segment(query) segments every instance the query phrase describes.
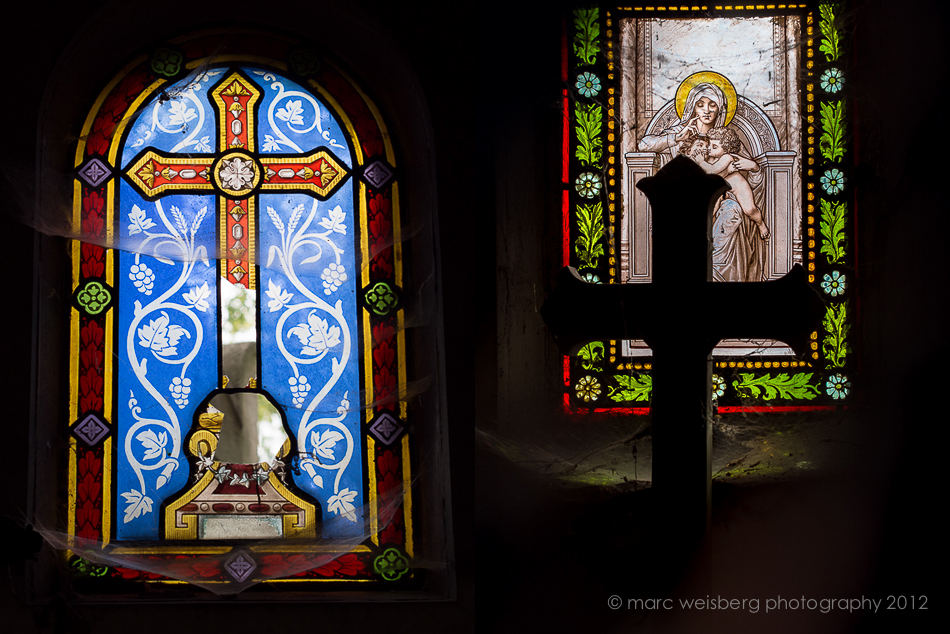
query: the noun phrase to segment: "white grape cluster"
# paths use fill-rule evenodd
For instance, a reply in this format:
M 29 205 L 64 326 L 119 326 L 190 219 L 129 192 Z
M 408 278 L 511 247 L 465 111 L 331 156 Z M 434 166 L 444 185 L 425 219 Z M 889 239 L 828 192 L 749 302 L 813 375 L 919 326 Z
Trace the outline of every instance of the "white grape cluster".
M 324 293 L 328 295 L 335 291 L 348 279 L 343 265 L 339 265 L 335 263 L 331 263 L 324 270 L 320 277 L 323 279 Z
M 130 267 L 129 278 L 134 284 L 137 289 L 147 295 L 151 294 L 153 289 L 155 276 L 149 267 L 145 264 L 134 264 Z
M 169 387 L 169 389 L 176 403 L 180 409 L 185 407 L 189 401 L 189 396 L 191 389 L 191 380 L 187 378 L 174 377 Z
M 311 387 L 306 376 L 302 375 L 298 377 L 290 377 L 288 381 L 290 386 L 293 397 L 293 403 L 295 407 L 302 408 Z

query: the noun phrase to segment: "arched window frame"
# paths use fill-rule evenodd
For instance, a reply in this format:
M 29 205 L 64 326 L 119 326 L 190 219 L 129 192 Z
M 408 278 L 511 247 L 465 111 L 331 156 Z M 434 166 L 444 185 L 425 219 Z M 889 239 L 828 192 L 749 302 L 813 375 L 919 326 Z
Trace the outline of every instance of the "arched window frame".
M 432 327 L 433 338 L 411 339 L 408 363 L 406 314 L 433 300 L 419 284 L 432 270 L 432 226 L 425 217 L 434 212 L 431 177 L 432 154 L 422 148 L 411 165 L 396 169 L 397 153 L 377 105 L 346 75 L 334 58 L 321 52 L 317 63 L 324 73 L 332 73 L 356 112 L 350 131 L 357 142 L 378 145 L 375 153 L 362 148 L 365 159 L 352 176 L 361 179 L 358 209 L 361 215 L 363 267 L 359 283 L 361 380 L 368 407 L 361 426 L 367 441 L 361 456 L 371 529 L 365 543 L 328 549 L 335 553 L 299 579 L 309 578 L 313 583 L 359 581 L 401 585 L 412 594 L 434 590 L 435 594 L 451 592 L 451 578 L 441 572 L 418 574 L 410 569 L 414 553 L 444 561 L 451 549 L 447 543 L 448 515 L 425 515 L 435 523 L 416 523 L 422 530 L 421 540 L 415 524 L 419 505 L 441 509 L 447 493 L 447 471 L 430 481 L 417 475 L 419 471 L 437 474 L 445 469 L 445 438 L 441 430 L 441 396 L 436 396 L 412 421 L 411 379 L 432 376 L 438 393 L 440 327 Z M 108 480 L 111 411 L 115 406 L 117 389 L 105 344 L 110 338 L 112 301 L 96 304 L 116 290 L 114 253 L 100 245 L 73 242 L 69 250 L 73 270 L 69 286 L 74 301 L 69 326 L 69 369 L 63 378 L 69 386 L 66 418 L 72 431 L 87 423 L 86 431 L 64 439 L 57 431 L 40 430 L 69 445 L 66 472 L 68 502 L 59 508 L 60 498 L 37 502 L 41 525 L 63 527 L 67 539 L 91 539 L 107 547 L 114 539 L 115 491 Z M 90 147 L 97 142 L 117 141 L 128 116 L 138 106 L 145 84 L 154 92 L 171 81 L 155 72 L 180 52 L 182 65 L 201 64 L 202 55 L 190 56 L 178 46 L 188 38 L 168 39 L 125 67 L 103 91 L 78 134 L 73 189 L 73 219 L 77 231 L 107 245 L 115 218 L 109 198 L 92 195 L 111 187 L 119 172 Z M 403 87 L 408 99 L 384 91 L 401 80 L 413 85 L 405 67 L 387 80 L 378 80 L 386 71 L 372 68 L 376 88 L 383 90 L 408 147 L 422 147 L 427 128 L 417 94 Z M 260 63 L 265 48 L 272 66 L 286 71 L 287 64 L 273 53 L 282 46 L 285 57 L 305 51 L 302 63 L 313 62 L 313 51 L 299 37 L 256 35 L 237 57 L 253 52 L 251 60 Z M 372 500 L 401 485 L 404 525 L 378 526 Z M 407 200 L 419 210 L 410 247 L 420 249 L 418 255 L 405 259 L 399 200 Z M 102 567 L 73 558 L 74 571 L 94 593 L 106 587 L 94 580 L 102 574 Z M 377 304 L 366 293 L 383 280 L 398 299 L 396 306 Z M 118 577 L 161 583 L 154 572 L 129 566 Z M 57 172 L 53 155 L 64 152 L 56 148 L 41 159 L 41 173 Z M 39 404 L 36 420 L 51 422 L 58 407 Z M 398 190 L 403 176 L 411 177 L 423 188 L 406 194 Z M 40 481 L 55 482 L 52 467 L 34 484 L 34 497 L 41 498 Z M 381 420 L 397 428 L 388 445 L 386 432 L 372 429 Z M 144 69 L 154 80 L 139 86 L 133 77 Z M 56 366 L 54 359 L 65 357 L 51 352 L 41 358 L 41 365 Z M 236 30 L 217 30 L 226 47 Z M 90 359 L 101 358 L 101 372 L 89 372 Z M 408 440 L 418 428 L 429 429 L 418 442 Z M 138 548 L 152 558 L 158 554 L 154 545 Z M 182 557 L 184 553 L 169 548 L 167 558 Z M 375 189 L 365 183 L 376 177 L 382 180 Z M 97 177 L 104 169 L 113 172 L 97 183 Z M 92 331 L 91 322 L 101 327 L 101 337 Z M 50 129 L 62 124 L 56 115 Z M 324 90 L 323 98 L 339 98 Z M 259 572 L 263 559 L 254 562 Z

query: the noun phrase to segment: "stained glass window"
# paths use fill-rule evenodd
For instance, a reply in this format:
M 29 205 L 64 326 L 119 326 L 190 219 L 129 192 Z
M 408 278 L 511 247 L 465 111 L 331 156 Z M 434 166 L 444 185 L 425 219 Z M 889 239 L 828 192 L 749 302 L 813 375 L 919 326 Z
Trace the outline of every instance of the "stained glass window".
M 776 5 L 599 7 L 575 9 L 566 20 L 562 46 L 563 110 L 563 263 L 575 267 L 587 282 L 602 284 L 650 283 L 652 276 L 652 214 L 648 199 L 635 186 L 681 153 L 729 181 L 731 192 L 715 204 L 712 229 L 713 279 L 720 282 L 754 282 L 778 279 L 798 263 L 805 267 L 809 281 L 828 303 L 823 321 L 813 325 L 809 355 L 800 359 L 782 342 L 767 340 L 722 340 L 714 351 L 713 396 L 721 412 L 744 410 L 827 409 L 847 402 L 852 358 L 848 335 L 854 311 L 854 208 L 849 163 L 851 157 L 846 56 L 837 3 L 801 3 Z M 590 342 L 574 358 L 564 358 L 564 405 L 567 412 L 612 411 L 646 413 L 651 391 L 652 351 L 640 340 Z
M 411 568 L 417 545 L 413 494 L 418 464 L 413 408 L 405 394 L 409 382 L 405 301 L 413 282 L 407 276 L 397 152 L 378 107 L 338 64 L 299 41 L 254 34 L 245 49 L 220 56 L 224 34 L 209 32 L 168 41 L 129 63 L 102 91 L 86 118 L 75 153 L 73 222 L 83 241 L 72 242 L 72 305 L 70 326 L 68 498 L 66 540 L 75 577 L 95 591 L 125 583 L 190 581 L 218 592 L 236 592 L 254 584 L 290 583 L 302 588 L 329 581 L 418 587 L 426 577 Z M 225 449 L 226 436 L 253 450 Z

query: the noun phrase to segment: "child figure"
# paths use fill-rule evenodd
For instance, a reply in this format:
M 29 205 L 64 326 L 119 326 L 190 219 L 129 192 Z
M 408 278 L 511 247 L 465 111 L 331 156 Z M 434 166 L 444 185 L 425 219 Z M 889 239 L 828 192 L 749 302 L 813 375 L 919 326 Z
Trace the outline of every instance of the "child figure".
M 709 137 L 702 135 L 691 134 L 682 141 L 679 147 L 679 153 L 690 158 L 695 162 L 701 165 L 706 164 L 709 145 Z
M 736 199 L 745 215 L 757 225 L 760 237 L 764 240 L 769 238 L 770 232 L 759 209 L 755 205 L 752 189 L 745 177 L 732 166 L 736 156 L 741 146 L 738 135 L 731 129 L 720 127 L 710 129 L 708 136 L 708 148 L 706 152 L 707 162 L 698 162 L 706 172 L 722 176 L 729 184 Z

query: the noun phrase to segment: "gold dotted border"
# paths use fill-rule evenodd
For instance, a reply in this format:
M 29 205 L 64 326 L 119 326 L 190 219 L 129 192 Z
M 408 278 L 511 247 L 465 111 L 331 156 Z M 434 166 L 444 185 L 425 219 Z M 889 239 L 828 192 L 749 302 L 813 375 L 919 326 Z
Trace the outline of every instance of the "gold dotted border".
M 713 5 L 712 8 L 719 11 L 743 11 L 766 10 L 807 8 L 807 4 L 769 4 L 743 5 Z M 676 6 L 618 7 L 618 10 L 624 11 L 647 12 L 673 12 L 706 11 L 711 8 L 707 5 L 681 5 Z
M 607 134 L 609 227 L 608 232 L 609 284 L 619 283 L 617 278 L 615 232 L 616 214 L 616 169 L 615 144 L 616 136 L 615 87 L 608 86 Z M 815 35 L 814 30 L 814 12 L 809 12 L 804 16 L 806 27 L 806 105 L 807 135 L 804 140 L 808 161 L 807 176 L 813 178 L 815 161 L 814 84 L 809 78 L 813 77 Z M 809 283 L 815 282 L 815 186 L 813 181 L 808 181 L 803 222 L 807 224 L 807 266 Z M 715 362 L 715 368 L 770 369 L 812 367 L 809 361 L 727 361 Z M 712 5 L 716 11 L 767 11 L 810 8 L 808 4 L 759 4 L 755 5 Z M 605 17 L 607 52 L 607 80 L 615 81 L 613 14 L 608 10 Z M 683 5 L 662 7 L 616 7 L 617 12 L 670 12 L 707 11 L 710 7 L 706 5 Z M 652 363 L 627 362 L 615 365 L 617 371 L 648 371 L 652 369 Z M 810 335 L 810 355 L 814 360 L 818 360 L 817 330 Z M 614 365 L 617 361 L 617 341 L 612 339 L 609 343 L 609 362 Z

